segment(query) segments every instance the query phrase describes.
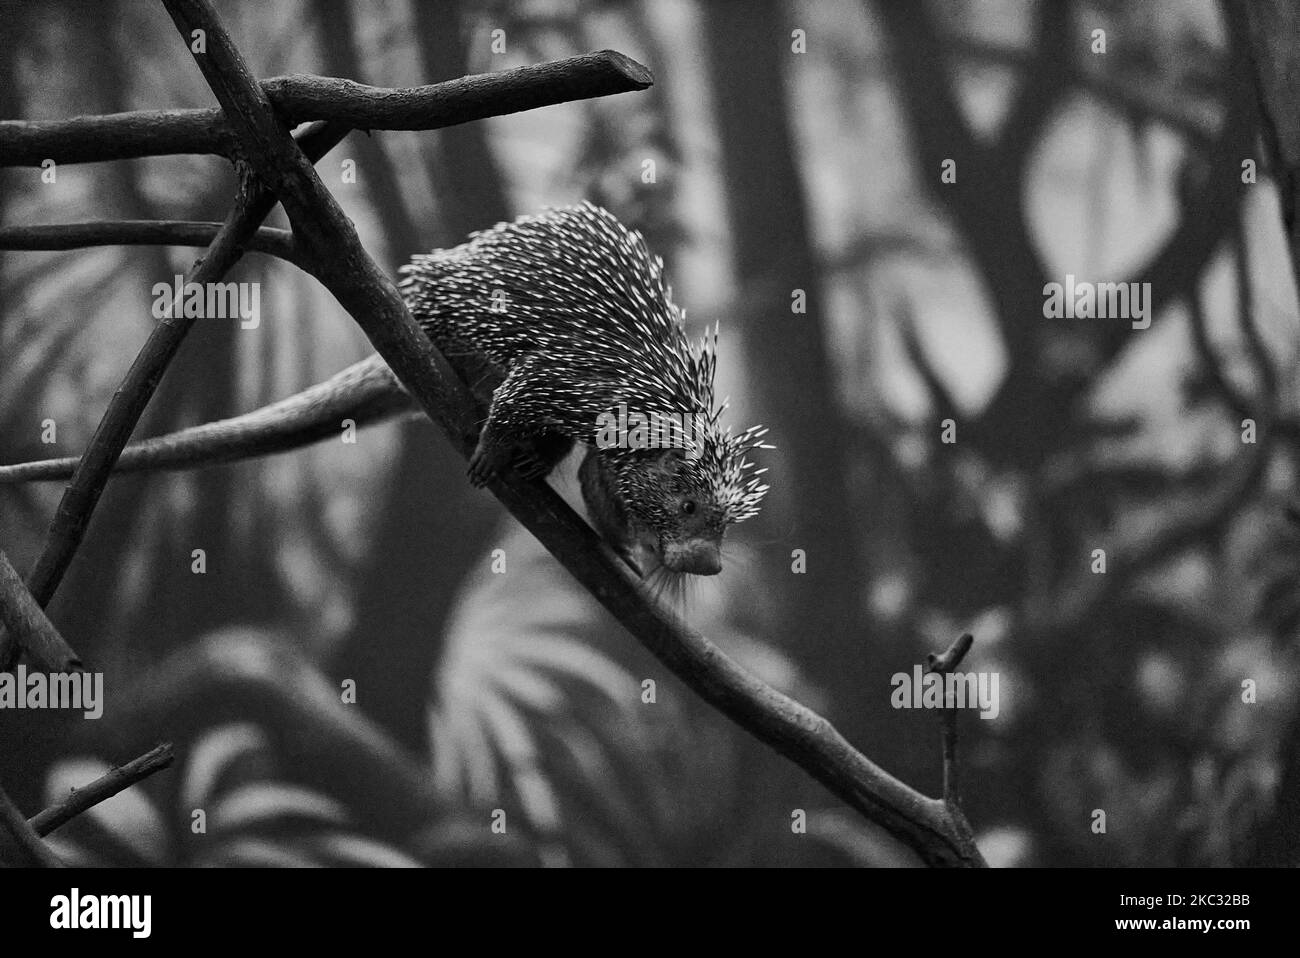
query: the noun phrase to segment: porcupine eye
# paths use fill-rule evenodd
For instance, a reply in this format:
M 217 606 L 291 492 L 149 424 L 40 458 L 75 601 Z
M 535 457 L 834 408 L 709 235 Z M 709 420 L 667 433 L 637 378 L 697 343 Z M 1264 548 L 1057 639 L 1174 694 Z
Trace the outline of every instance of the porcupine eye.
M 682 502 L 681 507 L 682 512 L 687 515 L 692 515 L 696 512 L 697 506 L 695 500 L 687 499 Z

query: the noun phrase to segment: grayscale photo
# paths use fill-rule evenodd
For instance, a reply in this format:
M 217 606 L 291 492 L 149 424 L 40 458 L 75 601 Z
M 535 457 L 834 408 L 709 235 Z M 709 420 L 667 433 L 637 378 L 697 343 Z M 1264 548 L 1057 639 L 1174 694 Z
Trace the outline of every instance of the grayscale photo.
M 1089 870 L 1088 897 L 1059 901 L 1077 927 L 1150 942 L 1163 929 L 1240 943 L 1260 902 L 1244 877 L 1300 864 L 1300 0 L 0 0 L 0 864 L 34 870 L 33 928 L 160 938 L 168 886 L 236 887 L 215 873 L 248 868 L 994 869 L 979 896 L 1043 893 L 997 872 Z

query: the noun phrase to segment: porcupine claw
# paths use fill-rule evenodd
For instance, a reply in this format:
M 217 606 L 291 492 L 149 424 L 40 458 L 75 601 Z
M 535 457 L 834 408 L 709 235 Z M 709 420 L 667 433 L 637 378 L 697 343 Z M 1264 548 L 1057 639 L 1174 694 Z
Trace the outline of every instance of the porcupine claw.
M 527 480 L 533 480 L 545 477 L 550 471 L 550 465 L 537 455 L 527 451 L 516 456 L 513 463 L 514 468 L 518 475 Z
M 486 446 L 480 442 L 470 459 L 467 474 L 471 485 L 477 488 L 482 488 L 490 480 L 499 475 L 501 471 L 502 459 L 500 453 L 490 446 Z

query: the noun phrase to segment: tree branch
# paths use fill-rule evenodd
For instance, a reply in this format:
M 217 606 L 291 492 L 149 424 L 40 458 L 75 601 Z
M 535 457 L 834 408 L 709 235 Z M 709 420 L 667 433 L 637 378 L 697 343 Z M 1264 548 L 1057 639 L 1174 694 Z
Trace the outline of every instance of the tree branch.
M 1076 576 L 1073 584 L 1064 587 L 1060 592 L 1070 597 L 1051 609 L 1032 616 L 1026 626 L 1029 630 L 1064 635 L 1086 628 L 1104 607 L 1115 601 L 1137 578 L 1156 569 L 1203 540 L 1212 541 L 1235 515 L 1255 499 L 1254 490 L 1264 476 L 1277 430 L 1268 418 L 1259 418 L 1257 443 L 1242 453 L 1244 460 L 1227 470 L 1227 476 L 1211 490 L 1178 503 L 1169 510 L 1174 515 L 1159 530 L 1136 542 L 1120 544 L 1118 548 L 1108 550 L 1119 566 L 1103 575 L 1084 573 Z
M 905 352 L 925 386 L 934 409 L 935 418 L 942 422 L 946 419 L 960 420 L 959 407 L 947 385 L 934 367 L 921 340 L 916 318 L 910 304 L 904 299 L 898 307 L 898 327 Z
M 1300 24 L 1300 6 L 1292 0 L 1252 0 L 1248 3 L 1225 0 L 1223 11 L 1230 22 L 1244 23 L 1250 39 L 1250 52 L 1264 143 L 1269 155 L 1270 172 L 1277 185 L 1294 281 L 1300 280 L 1300 55 L 1294 39 Z M 1256 825 L 1254 863 L 1265 865 L 1295 865 L 1300 857 L 1300 806 L 1295 785 L 1300 779 L 1300 713 L 1293 714 L 1280 744 L 1277 798 L 1271 811 Z M 1240 316 L 1248 343 L 1271 397 L 1277 393 L 1277 377 L 1254 325 L 1254 314 L 1243 300 Z M 1249 271 L 1246 266 L 1247 246 L 1243 224 L 1238 220 L 1238 276 L 1239 296 L 1249 292 Z M 1298 432 L 1294 423 L 1288 423 L 1288 438 L 1296 443 Z
M 1037 15 L 1038 20 L 1032 52 L 1026 59 L 1023 77 L 1011 101 L 1006 118 L 1000 126 L 996 149 L 1002 163 L 1017 171 L 1017 179 L 1022 179 L 1031 160 L 1036 154 L 1035 147 L 1044 127 L 1068 90 L 1071 77 L 1067 64 L 1073 59 L 1072 25 L 1074 5 L 1068 0 L 1038 4 Z
M 60 673 L 82 671 L 82 664 L 76 652 L 70 648 L 46 615 L 2 550 L 0 550 L 0 622 L 6 631 L 6 636 L 26 650 L 39 667 L 51 673 Z
M 957 757 L 958 734 L 957 727 L 957 711 L 953 694 L 945 691 L 945 705 L 940 714 L 943 769 L 943 799 L 948 808 L 955 811 L 960 808 L 959 781 L 959 771 Z M 927 672 L 943 676 L 954 671 L 959 665 L 973 644 L 973 634 L 967 633 L 960 637 L 942 654 L 930 653 L 927 658 Z
M 1238 419 L 1253 418 L 1252 402 L 1229 377 L 1210 340 L 1202 293 L 1199 289 L 1193 289 L 1189 294 L 1187 302 L 1191 339 L 1202 370 L 1211 388 L 1215 391 L 1231 413 Z
M 505 478 L 488 483 L 492 492 L 643 645 L 709 703 L 798 764 L 853 807 L 910 845 L 929 865 L 983 865 L 966 823 L 952 815 L 942 801 L 929 799 L 889 775 L 853 749 L 825 719 L 752 676 L 669 610 L 650 603 L 643 587 L 607 545 L 543 482 Z M 415 323 L 392 282 L 365 253 L 352 226 L 306 160 L 277 123 L 275 111 L 206 0 L 162 0 L 184 38 L 195 29 L 205 29 L 209 48 L 195 59 L 229 117 L 249 161 L 263 181 L 275 184 L 301 245 L 322 282 L 350 312 L 401 381 L 464 456 L 471 452 L 477 432 L 472 400 L 443 357 Z
M 328 120 L 358 129 L 430 130 L 571 101 L 645 89 L 653 80 L 645 67 L 618 52 L 607 50 L 557 61 L 412 88 L 380 88 L 338 78 L 314 76 L 285 76 L 262 81 L 260 87 L 288 128 L 307 121 Z M 212 154 L 234 158 L 237 140 L 222 109 L 140 111 L 48 121 L 0 120 L 0 166 L 33 166 L 49 158 L 64 164 L 174 154 Z
M 0 227 L 0 250 L 67 250 L 97 246 L 122 245 L 159 245 L 207 247 L 219 234 L 223 224 L 212 222 L 147 220 L 120 220 L 26 226 Z M 274 256 L 300 266 L 298 254 L 290 231 L 261 226 L 254 232 L 246 245 L 246 249 Z
M 64 801 L 46 808 L 28 821 L 28 825 L 38 836 L 45 836 L 83 812 L 123 791 L 173 763 L 175 757 L 172 744 L 164 743 L 122 766 L 113 768 L 106 774 L 80 789 L 74 789 Z
M 1261 334 L 1258 321 L 1251 271 L 1250 244 L 1244 221 L 1244 210 L 1239 210 L 1234 225 L 1234 259 L 1237 299 L 1238 324 L 1242 337 L 1245 341 L 1247 354 L 1252 358 L 1262 397 L 1272 416 L 1280 420 L 1277 400 L 1278 386 L 1278 373 Z
M 1161 92 L 1150 92 L 1128 81 L 1115 80 L 1101 73 L 1082 69 L 1072 57 L 1054 64 L 1068 83 L 1117 108 L 1127 115 L 1136 115 L 1160 123 L 1187 138 L 1190 145 L 1204 150 L 1211 145 L 1213 137 L 1205 112 Z M 958 56 L 1010 68 L 1025 69 L 1033 65 L 1036 58 L 1032 51 L 1025 48 L 954 33 L 944 33 L 943 42 Z

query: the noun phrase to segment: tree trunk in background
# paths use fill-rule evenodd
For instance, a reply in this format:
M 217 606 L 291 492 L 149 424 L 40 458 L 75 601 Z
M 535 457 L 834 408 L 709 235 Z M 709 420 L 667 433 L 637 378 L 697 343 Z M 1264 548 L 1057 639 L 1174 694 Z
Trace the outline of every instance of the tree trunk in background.
M 1300 4 L 1293 0 L 1252 0 L 1241 7 L 1249 16 L 1251 46 L 1266 145 L 1270 154 L 1270 173 L 1278 185 L 1293 266 L 1300 280 L 1300 45 Z
M 1300 30 L 1300 3 L 1295 0 L 1256 0 L 1243 6 L 1250 20 L 1251 45 L 1265 144 L 1269 154 L 1269 171 L 1279 190 L 1285 232 L 1289 243 L 1294 280 L 1300 280 L 1300 49 L 1296 46 Z M 1252 864 L 1268 866 L 1294 866 L 1300 863 L 1300 709 L 1293 708 L 1294 715 L 1282 741 L 1279 757 L 1280 769 L 1272 814 L 1265 816 L 1256 832 Z
M 426 748 L 425 710 L 450 611 L 464 575 L 485 552 L 499 512 L 469 486 L 461 458 L 450 450 L 430 422 L 423 418 L 401 425 L 401 450 L 387 491 L 357 595 L 353 628 L 332 668 L 336 675 L 358 681 L 358 703 L 407 747 Z M 352 137 L 359 156 L 359 178 L 366 183 L 383 221 L 395 232 L 389 237 L 392 270 L 414 253 L 460 242 L 469 231 L 489 226 L 509 216 L 500 176 L 488 149 L 485 125 L 474 123 L 426 134 L 438 159 L 432 183 L 440 215 L 437 223 L 416 227 L 401 197 L 399 180 L 377 140 Z M 402 82 L 430 83 L 465 75 L 467 58 L 460 34 L 463 19 L 460 3 L 432 4 L 412 3 L 412 17 L 422 62 L 421 75 Z M 358 62 L 350 7 L 344 0 L 331 0 L 322 19 L 322 41 L 330 66 L 352 75 Z
M 758 544 L 755 563 L 777 598 L 772 634 L 831 695 L 830 714 L 853 739 L 870 725 L 866 707 L 887 700 L 885 695 L 868 693 L 872 646 L 860 632 L 860 601 L 865 585 L 854 539 L 859 531 L 851 504 L 835 370 L 829 361 L 823 304 L 792 132 L 784 76 L 792 58 L 784 6 L 774 0 L 755 3 L 726 0 L 701 6 L 715 86 L 714 98 L 743 318 L 748 390 L 755 398 L 756 417 L 770 426 L 777 451 L 761 455 L 775 477 L 768 507 L 751 536 Z M 791 553 L 795 548 L 807 551 L 807 574 L 791 573 Z M 798 288 L 807 292 L 807 313 L 792 313 L 792 292 Z M 724 339 L 724 350 L 738 340 Z

